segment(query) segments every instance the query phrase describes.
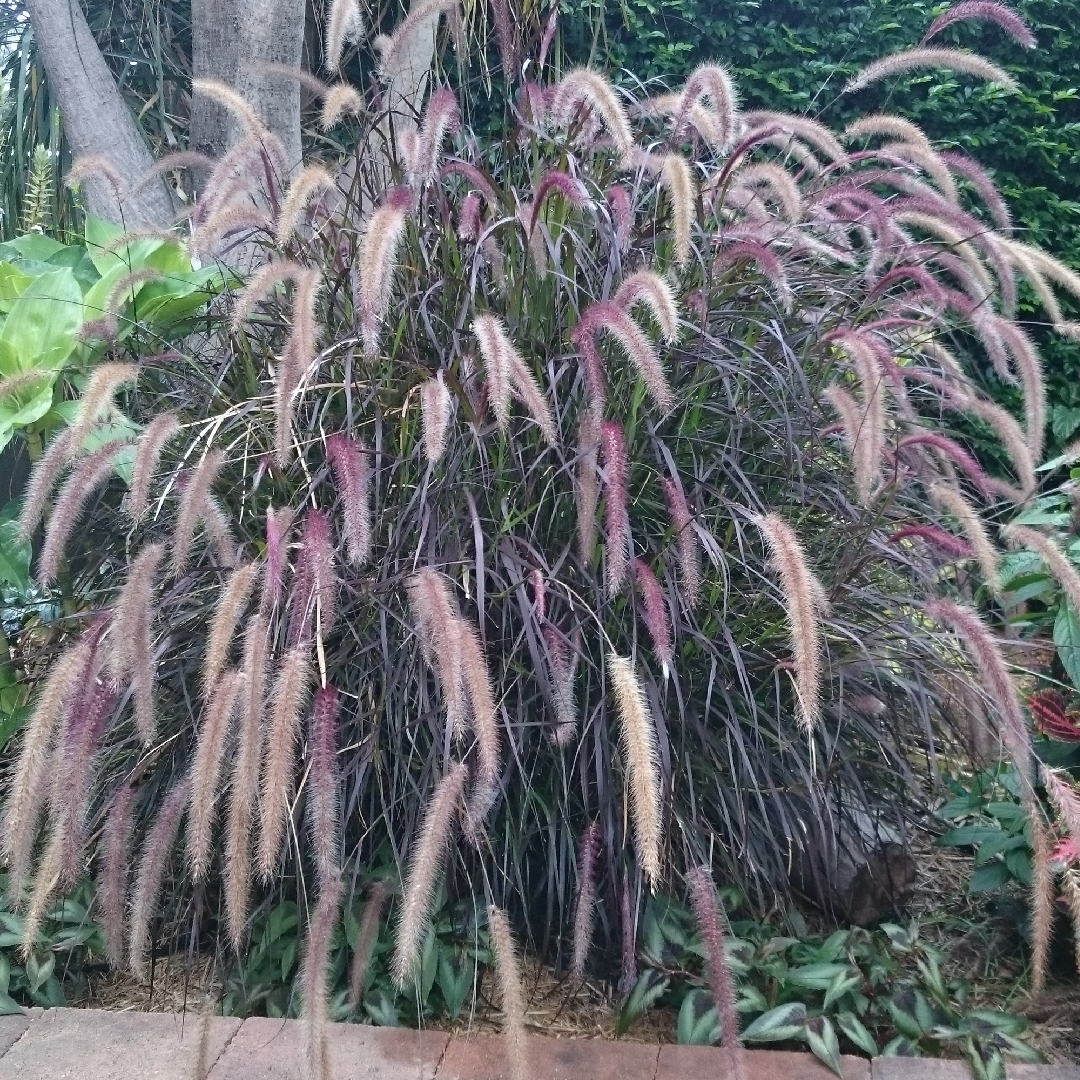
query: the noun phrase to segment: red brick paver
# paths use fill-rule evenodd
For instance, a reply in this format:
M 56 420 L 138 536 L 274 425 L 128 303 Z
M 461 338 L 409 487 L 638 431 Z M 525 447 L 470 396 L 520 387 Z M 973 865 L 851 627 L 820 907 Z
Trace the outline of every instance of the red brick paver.
M 193 1014 L 135 1013 L 66 1009 L 45 1010 L 32 1017 L 25 1032 L 0 1059 L 0 1080 L 188 1080 L 194 1064 L 201 1020 Z M 215 1018 L 210 1023 L 209 1060 L 214 1062 L 241 1025 L 236 1018 Z
M 562 1039 L 532 1036 L 526 1039 L 530 1080 L 655 1080 L 659 1046 L 594 1039 Z M 437 1074 L 438 1080 L 510 1080 L 511 1074 L 503 1039 L 491 1035 L 455 1036 L 451 1041 Z
M 331 1026 L 328 1042 L 332 1076 L 341 1080 L 432 1080 L 449 1040 L 447 1033 L 344 1024 Z M 299 1021 L 249 1017 L 210 1071 L 209 1080 L 297 1080 L 302 1075 L 303 1031 Z
M 730 1080 L 727 1055 L 721 1048 L 672 1045 L 664 1045 L 660 1049 L 657 1080 Z M 836 1080 L 836 1075 L 810 1054 L 795 1053 L 782 1051 L 744 1051 L 747 1075 L 752 1080 Z M 870 1061 L 858 1057 L 844 1056 L 842 1060 L 844 1080 L 871 1080 Z

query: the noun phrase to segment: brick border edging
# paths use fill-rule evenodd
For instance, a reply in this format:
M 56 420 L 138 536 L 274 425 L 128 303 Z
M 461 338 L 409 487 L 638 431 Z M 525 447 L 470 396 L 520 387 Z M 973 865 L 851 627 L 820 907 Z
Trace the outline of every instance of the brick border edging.
M 115 1012 L 76 1009 L 34 1010 L 24 1016 L 0 1017 L 0 1080 L 189 1080 L 199 1037 L 200 1021 L 194 1014 Z M 509 1080 L 508 1062 L 499 1035 L 466 1035 L 343 1024 L 333 1026 L 329 1040 L 333 1080 Z M 725 1054 L 716 1048 L 529 1035 L 530 1080 L 728 1080 Z M 209 1031 L 209 1080 L 294 1080 L 299 1076 L 303 1026 L 296 1020 L 213 1018 Z M 970 1073 L 964 1062 L 918 1059 L 844 1057 L 844 1080 L 968 1080 Z M 834 1075 L 809 1053 L 746 1051 L 748 1080 L 830 1080 Z M 1080 1066 L 1008 1066 L 1008 1080 L 1080 1080 Z

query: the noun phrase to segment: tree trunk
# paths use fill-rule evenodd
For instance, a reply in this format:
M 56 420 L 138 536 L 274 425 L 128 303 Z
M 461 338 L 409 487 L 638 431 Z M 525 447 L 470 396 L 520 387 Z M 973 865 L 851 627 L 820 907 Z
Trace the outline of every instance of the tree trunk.
M 26 0 L 38 49 L 48 76 L 50 90 L 60 107 L 66 137 L 75 158 L 95 153 L 106 157 L 130 186 L 154 165 L 152 155 L 101 54 L 77 0 Z M 97 216 L 130 227 L 150 226 L 163 227 L 171 224 L 174 204 L 165 180 L 150 185 L 120 201 L 111 184 L 99 176 L 90 176 L 81 184 L 86 210 Z
M 243 5 L 213 0 L 192 0 L 193 43 L 192 70 L 196 78 L 215 78 L 233 87 L 250 103 L 268 129 L 282 140 L 288 161 L 295 170 L 301 163 L 300 89 L 297 81 L 266 73 L 264 65 L 277 64 L 297 68 L 301 63 L 305 21 L 305 0 L 251 0 Z M 189 144 L 191 148 L 218 158 L 238 139 L 237 128 L 223 107 L 203 94 L 193 100 Z

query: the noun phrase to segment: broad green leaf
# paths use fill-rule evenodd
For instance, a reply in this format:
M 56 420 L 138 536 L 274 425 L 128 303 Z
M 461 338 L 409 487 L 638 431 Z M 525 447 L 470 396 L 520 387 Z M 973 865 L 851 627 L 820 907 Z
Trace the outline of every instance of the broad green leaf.
M 816 1017 L 808 1023 L 806 1029 L 806 1038 L 812 1053 L 828 1066 L 837 1076 L 844 1077 L 840 1058 L 839 1046 L 835 1030 L 828 1017 Z
M 30 567 L 31 557 L 31 544 L 20 537 L 17 521 L 9 519 L 0 519 L 0 580 L 10 585 L 23 595 L 29 592 L 31 587 Z
M 0 1016 L 5 1015 L 16 1015 L 23 1014 L 24 1009 L 5 992 L 0 992 Z
M 286 982 L 289 978 L 291 974 L 296 960 L 297 952 L 298 939 L 294 936 L 286 944 L 282 952 L 280 962 L 280 972 L 282 982 Z
M 6 259 L 17 258 L 44 262 L 60 251 L 66 246 L 52 238 L 40 233 L 29 232 L 13 238 L 0 246 L 0 257 Z
M 1074 687 L 1080 688 L 1080 619 L 1069 600 L 1063 598 L 1058 611 L 1058 615 L 1054 625 L 1053 638 L 1058 656 Z
M 394 1027 L 400 1026 L 400 1021 L 395 1004 L 386 993 L 380 989 L 371 994 L 364 1002 L 364 1009 L 376 1025 Z
M 130 486 L 135 457 L 137 450 L 133 441 L 142 430 L 141 426 L 116 410 L 107 422 L 96 424 L 87 435 L 82 444 L 83 450 L 90 454 L 110 441 L 121 440 L 128 440 L 129 444 L 119 449 L 114 458 L 114 471 Z
M 55 955 L 48 951 L 41 960 L 35 950 L 27 957 L 25 967 L 31 993 L 36 994 L 52 974 L 55 966 Z
M 792 1002 L 773 1009 L 759 1017 L 749 1025 L 743 1033 L 743 1042 L 766 1042 L 783 1041 L 804 1037 L 807 1014 L 805 1005 L 800 1002 Z
M 815 990 L 827 990 L 832 982 L 839 976 L 852 974 L 854 970 L 849 964 L 821 963 L 792 968 L 786 975 L 784 982 Z
M 1007 851 L 1004 856 L 1005 865 L 1011 875 L 1023 885 L 1030 886 L 1032 882 L 1032 860 L 1030 851 L 1026 845 Z
M 83 320 L 82 292 L 69 269 L 62 269 L 36 278 L 13 304 L 0 332 L 0 339 L 7 351 L 0 353 L 0 363 L 10 363 L 13 359 L 17 367 L 4 369 L 1 373 L 7 375 L 25 371 L 58 371 L 74 350 L 78 340 L 77 336 Z
M 711 1045 L 718 1041 L 721 1036 L 721 1028 L 716 1007 L 710 1003 L 709 997 L 701 989 L 695 989 L 685 996 L 679 1012 L 677 1030 L 678 1043 L 685 1045 Z
M 452 1020 L 457 1019 L 472 986 L 475 972 L 475 966 L 467 962 L 459 967 L 454 964 L 450 950 L 445 950 L 440 954 L 438 976 L 438 985 Z
M 1004 887 L 1011 879 L 1011 874 L 1003 862 L 996 861 L 976 869 L 972 874 L 968 883 L 968 890 L 969 894 L 991 891 Z
M 822 1006 L 827 1010 L 838 998 L 862 985 L 863 979 L 861 973 L 853 969 L 847 969 L 847 972 L 839 972 L 830 983 Z
M 879 1049 L 873 1037 L 865 1026 L 853 1013 L 845 1012 L 835 1016 L 836 1023 L 842 1033 L 859 1049 L 871 1057 L 879 1056 Z
M 10 262 L 0 262 L 0 312 L 8 312 L 16 299 L 21 296 L 33 279 Z
M 0 953 L 0 993 L 7 994 L 10 980 L 10 963 L 7 957 L 4 953 Z
M 653 969 L 646 969 L 642 973 L 619 1013 L 615 1026 L 617 1035 L 624 1034 L 667 990 L 670 979 Z
M 120 245 L 114 252 L 105 250 L 123 235 L 123 229 L 119 226 L 87 215 L 84 230 L 86 249 L 98 271 L 103 277 L 119 265 L 125 274 L 141 269 L 146 265 L 147 259 L 163 245 L 164 241 L 151 238 L 139 239 Z
M 969 825 L 950 830 L 937 839 L 938 845 L 955 847 L 978 846 L 1005 833 L 998 825 Z

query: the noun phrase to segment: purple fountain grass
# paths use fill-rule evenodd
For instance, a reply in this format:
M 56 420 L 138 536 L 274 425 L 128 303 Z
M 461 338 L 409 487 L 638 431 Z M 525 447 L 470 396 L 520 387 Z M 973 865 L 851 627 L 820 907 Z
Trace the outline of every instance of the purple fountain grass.
M 223 867 L 227 933 L 234 951 L 239 952 L 244 940 L 249 909 L 252 853 L 251 834 L 259 782 L 259 770 L 263 747 L 263 729 L 266 691 L 269 617 L 261 611 L 249 624 L 244 637 L 243 671 L 244 681 L 239 703 L 237 744 L 229 790 Z
M 631 536 L 628 512 L 629 492 L 629 475 L 624 432 L 618 422 L 605 422 L 600 425 L 600 437 L 605 483 L 605 571 L 606 589 L 609 596 L 615 596 L 626 584 L 631 554 Z
M 350 967 L 349 999 L 350 1007 L 354 1009 L 358 1008 L 362 1002 L 368 970 L 377 940 L 381 918 L 385 905 L 391 894 L 390 888 L 385 881 L 377 881 L 371 887 L 368 898 L 358 929 L 355 949 Z
M 217 679 L 213 693 L 209 698 L 198 734 L 192 768 L 187 841 L 187 859 L 193 879 L 197 882 L 203 881 L 210 866 L 213 829 L 222 768 L 238 697 L 242 697 L 246 674 L 231 668 Z
M 151 543 L 144 546 L 130 566 L 127 581 L 116 606 L 110 636 L 109 670 L 114 681 L 120 683 L 130 677 L 133 694 L 136 731 L 144 744 L 152 743 L 156 730 L 156 715 L 154 696 L 156 666 L 153 656 L 153 627 L 156 611 L 153 598 L 154 583 L 165 553 L 164 544 Z
M 901 265 L 893 268 L 881 276 L 867 295 L 867 301 L 873 300 L 886 293 L 892 285 L 899 281 L 907 279 L 916 282 L 924 293 L 939 307 L 944 306 L 944 295 L 940 284 L 934 275 L 920 266 Z
M 639 271 L 624 278 L 614 296 L 613 301 L 629 313 L 635 304 L 641 303 L 648 309 L 660 330 L 663 340 L 669 343 L 676 341 L 679 335 L 679 316 L 673 288 L 668 279 L 650 271 Z
M 913 446 L 926 446 L 938 452 L 966 475 L 984 498 L 991 502 L 993 496 L 993 492 L 989 479 L 979 464 L 969 452 L 955 441 L 939 433 L 924 431 L 918 431 L 903 438 L 898 442 L 898 449 Z
M 614 230 L 616 246 L 620 252 L 624 253 L 628 250 L 632 234 L 634 222 L 634 213 L 631 197 L 626 187 L 621 184 L 614 184 L 607 191 L 607 201 Z
M 574 689 L 576 656 L 572 655 L 562 634 L 549 623 L 545 623 L 542 632 L 547 649 L 549 672 L 549 682 L 555 715 L 556 724 L 551 736 L 554 746 L 561 748 L 567 746 L 576 736 L 578 728 L 578 715 Z
M 419 389 L 424 453 L 429 462 L 434 463 L 441 458 L 446 449 L 451 418 L 453 410 L 453 398 L 446 384 L 442 368 L 434 376 L 423 381 Z
M 532 591 L 533 609 L 537 622 L 541 624 L 545 623 L 547 612 L 547 590 L 545 581 L 542 571 L 535 567 L 528 575 L 528 580 Z
M 995 323 L 1003 343 L 1019 372 L 1024 394 L 1026 440 L 1032 459 L 1037 462 L 1042 460 L 1047 417 L 1046 412 L 1046 389 L 1041 356 L 1026 332 L 1014 323 L 1004 319 L 996 319 Z
M 1080 871 L 1071 867 L 1064 872 L 1062 882 L 1064 896 L 1071 920 L 1075 955 L 1074 962 L 1076 970 L 1080 973 Z
M 1051 839 L 1039 805 L 1035 804 L 1029 808 L 1029 819 L 1032 837 L 1032 879 L 1030 892 L 1032 956 L 1031 993 L 1037 997 L 1044 990 L 1050 958 L 1050 948 L 1054 918 L 1055 896 Z
M 583 313 L 573 336 L 575 344 L 581 347 L 585 338 L 597 338 L 603 331 L 611 335 L 623 349 L 634 368 L 645 383 L 654 402 L 664 416 L 674 409 L 674 398 L 655 349 L 638 324 L 616 300 L 595 302 Z M 590 391 L 590 399 L 595 395 Z
M 439 170 L 439 177 L 442 181 L 453 175 L 460 175 L 465 178 L 469 185 L 479 190 L 488 206 L 496 209 L 500 204 L 499 194 L 486 174 L 470 162 L 456 159 L 444 163 Z
M 324 43 L 324 63 L 328 71 L 338 72 L 345 43 L 354 43 L 360 40 L 364 32 L 364 26 L 357 0 L 333 0 L 327 13 Z
M 266 613 L 274 612 L 280 602 L 283 587 L 284 571 L 287 564 L 287 543 L 293 520 L 293 510 L 287 506 L 275 510 L 272 506 L 267 509 L 266 520 L 266 565 L 260 601 L 260 610 Z
M 939 151 L 939 156 L 952 172 L 970 183 L 975 189 L 999 230 L 1010 235 L 1013 229 L 1011 211 L 987 171 L 971 158 L 959 151 Z
M 969 542 L 937 526 L 917 524 L 913 524 L 900 528 L 888 538 L 888 542 L 895 543 L 911 538 L 919 538 L 936 547 L 954 558 L 971 558 L 975 551 Z
M 1018 84 L 1010 75 L 983 57 L 958 50 L 938 47 L 925 47 L 895 53 L 870 64 L 856 77 L 848 82 L 843 89 L 843 93 L 853 93 L 889 76 L 927 68 L 949 70 L 971 75 L 989 82 L 996 83 L 1008 92 L 1019 92 Z
M 323 132 L 333 128 L 346 113 L 359 116 L 364 113 L 363 97 L 348 83 L 336 83 L 328 88 L 324 97 L 322 110 L 320 114 L 319 125 Z
M 497 316 L 483 314 L 471 324 L 485 367 L 490 402 L 495 413 L 498 429 L 507 434 L 509 425 L 509 404 L 511 392 L 523 403 L 536 422 L 549 445 L 555 445 L 557 438 L 555 423 L 550 405 L 537 380 L 510 338 L 505 326 Z
M 450 726 L 456 737 L 465 733 L 467 719 L 460 629 L 461 625 L 450 582 L 445 576 L 430 568 L 422 568 L 407 581 L 407 590 L 415 627 L 425 660 L 434 672 L 445 702 Z
M 353 565 L 359 567 L 371 557 L 373 542 L 373 527 L 371 505 L 372 472 L 363 447 L 347 434 L 338 434 L 326 438 L 326 452 L 334 471 L 344 510 L 343 519 L 348 556 Z
M 1035 48 L 1037 43 L 1034 35 L 1022 17 L 1009 7 L 991 0 L 963 0 L 945 11 L 934 19 L 923 38 L 923 44 L 936 36 L 949 26 L 961 21 L 968 20 L 990 22 L 998 26 L 1016 43 L 1026 49 Z
M 638 588 L 641 594 L 645 609 L 645 619 L 656 657 L 661 665 L 663 676 L 666 681 L 673 663 L 673 650 L 672 629 L 668 606 L 659 582 L 652 570 L 643 560 L 637 557 L 634 561 L 634 569 Z
M 56 581 L 67 542 L 86 511 L 88 502 L 107 481 L 113 469 L 115 456 L 126 443 L 122 440 L 111 440 L 81 460 L 71 473 L 58 495 L 45 534 L 45 538 L 38 558 L 36 578 L 43 587 Z
M 598 469 L 598 454 L 600 446 L 600 432 L 599 421 L 591 412 L 585 411 L 580 421 L 577 449 L 578 465 L 575 488 L 578 542 L 580 556 L 586 564 L 591 564 L 596 536 L 596 512 L 599 500 Z
M 7 862 L 9 902 L 17 909 L 21 904 L 24 887 L 30 871 L 34 841 L 41 812 L 47 799 L 48 789 L 47 776 L 58 726 L 66 714 L 73 697 L 82 690 L 81 679 L 92 660 L 93 645 L 84 639 L 70 646 L 53 665 L 37 698 L 33 711 L 23 729 L 22 744 L 9 785 L 3 816 L 0 820 L 0 852 Z
M 364 353 L 373 357 L 378 350 L 379 330 L 388 306 L 395 276 L 399 248 L 405 232 L 406 217 L 411 208 L 413 196 L 407 189 L 396 188 L 390 190 L 367 222 L 360 245 L 358 264 L 358 292 L 357 303 Z
M 480 197 L 475 191 L 469 191 L 462 203 L 458 217 L 458 237 L 464 241 L 476 241 L 481 233 L 481 216 Z
M 724 927 L 726 922 L 709 868 L 705 865 L 692 867 L 687 873 L 691 904 L 705 947 L 707 972 L 713 997 L 721 1022 L 723 1047 L 727 1051 L 729 1064 L 728 1069 L 731 1080 L 745 1080 L 747 1073 L 740 1036 L 734 983 L 724 948 Z
M 336 877 L 322 889 L 309 925 L 308 934 L 299 974 L 301 990 L 301 1021 L 303 1032 L 303 1051 L 301 1057 L 301 1072 L 304 1080 L 332 1080 L 327 1032 L 330 1017 L 328 980 L 330 967 L 332 934 L 339 917 L 345 885 Z
M 790 526 L 775 513 L 751 518 L 766 540 L 771 556 L 771 564 L 779 576 L 795 670 L 796 716 L 805 734 L 812 735 L 821 718 L 823 640 L 819 618 L 820 604 L 818 598 L 825 595 L 825 590 L 811 568 L 803 546 Z
M 463 823 L 465 834 L 478 846 L 486 820 L 497 797 L 501 766 L 501 752 L 497 708 L 488 667 L 476 628 L 460 617 L 455 631 L 460 641 L 461 675 L 471 708 L 473 730 L 476 738 L 477 758 L 473 788 L 468 800 Z
M 99 154 L 86 154 L 78 156 L 65 176 L 64 183 L 66 187 L 71 188 L 81 184 L 87 177 L 97 176 L 107 181 L 117 195 L 122 198 L 127 192 L 127 183 L 113 162 L 107 156 Z
M 925 610 L 929 617 L 948 626 L 955 632 L 979 675 L 1002 722 L 1001 732 L 1021 782 L 1021 797 L 1030 817 L 1038 811 L 1033 782 L 1033 754 L 1030 731 L 1024 717 L 1018 690 L 1009 673 L 999 645 L 977 613 L 949 599 L 935 598 L 927 603 Z
M 780 258 L 769 248 L 756 240 L 742 240 L 734 243 L 725 244 L 719 261 L 721 265 L 734 265 L 741 261 L 749 260 L 755 263 L 763 275 L 775 289 L 777 297 L 786 308 L 791 306 L 793 295 L 788 277 Z
M 1074 786 L 1068 773 L 1040 763 L 1039 771 L 1048 795 L 1060 821 L 1074 841 L 1080 842 L 1080 794 Z
M 162 802 L 156 818 L 146 837 L 142 848 L 130 912 L 130 936 L 128 962 L 131 973 L 142 982 L 146 979 L 146 957 L 149 946 L 150 928 L 158 903 L 169 856 L 190 798 L 190 781 L 185 777 L 174 784 Z
M 224 452 L 219 448 L 210 448 L 194 468 L 184 474 L 184 480 L 172 538 L 171 576 L 178 579 L 185 571 L 190 561 L 196 527 L 200 521 L 205 522 L 209 494 L 224 464 Z
M 244 96 L 222 81 L 208 78 L 193 78 L 192 83 L 192 92 L 197 95 L 202 94 L 211 98 L 218 104 L 224 107 L 230 114 L 245 130 L 245 134 L 262 133 L 264 126 L 251 104 Z
M 113 399 L 120 386 L 132 384 L 139 376 L 139 368 L 136 364 L 114 362 L 102 364 L 94 370 L 79 400 L 77 414 L 71 426 L 73 443 L 79 447 L 96 424 L 103 409 L 113 407 Z
M 519 960 L 508 918 L 504 910 L 493 905 L 488 908 L 488 923 L 494 957 L 503 1021 L 503 1031 L 506 1038 L 511 1080 L 529 1080 L 530 1074 L 525 1028 L 526 1007 Z
M 576 69 L 565 76 L 556 87 L 549 108 L 549 117 L 554 127 L 569 127 L 583 104 L 601 120 L 622 161 L 627 162 L 634 151 L 634 138 L 626 111 L 610 83 L 602 75 L 587 69 Z
M 463 763 L 456 763 L 443 777 L 424 813 L 418 836 L 411 851 L 409 872 L 398 917 L 395 951 L 391 967 L 392 976 L 396 987 L 403 989 L 414 979 L 420 960 L 419 955 L 438 879 L 441 875 L 453 827 L 460 811 L 468 769 Z
M 283 850 L 287 825 L 291 811 L 291 794 L 296 765 L 297 744 L 302 716 L 305 709 L 310 689 L 311 667 L 310 647 L 304 643 L 292 648 L 282 659 L 269 696 L 270 718 L 265 743 L 262 766 L 259 805 L 260 819 L 259 840 L 256 865 L 260 879 L 266 884 L 276 871 Z
M 130 489 L 126 502 L 127 511 L 134 525 L 140 524 L 146 512 L 151 485 L 164 447 L 180 431 L 180 424 L 174 413 L 166 412 L 155 417 L 145 428 L 137 442 Z
M 272 294 L 276 286 L 282 282 L 295 281 L 302 275 L 307 272 L 307 268 L 290 259 L 275 259 L 260 267 L 248 280 L 237 296 L 230 320 L 230 327 L 234 333 L 238 332 L 244 323 L 254 312 L 260 302 Z
M 861 419 L 857 429 L 858 439 L 853 448 L 854 467 L 860 500 L 865 506 L 869 504 L 880 483 L 882 449 L 884 442 L 884 387 L 880 366 L 872 343 L 868 338 L 857 332 L 844 330 L 836 334 L 834 338 L 848 357 L 859 380 L 862 402 Z
M 311 849 L 320 894 L 333 887 L 340 877 L 339 783 L 340 773 L 337 760 L 338 740 L 339 694 L 333 687 L 323 687 L 316 690 L 313 701 L 309 743 L 310 767 L 308 775 L 307 812 Z
M 690 166 L 686 159 L 680 154 L 664 154 L 659 171 L 660 184 L 667 191 L 671 206 L 674 241 L 673 253 L 675 265 L 681 269 L 689 263 L 692 252 L 691 230 L 695 215 L 696 186 Z
M 438 173 L 442 145 L 447 135 L 455 133 L 460 129 L 460 110 L 456 95 L 447 87 L 441 87 L 433 92 L 428 101 L 417 139 L 417 152 L 411 171 L 415 182 L 422 185 L 434 180 Z
M 576 982 L 583 980 L 593 935 L 596 909 L 596 860 L 599 853 L 600 831 L 599 822 L 594 821 L 583 831 L 578 847 L 578 884 L 575 910 L 570 979 Z
M 625 1000 L 630 994 L 638 980 L 635 923 L 634 913 L 632 909 L 630 885 L 629 881 L 625 876 L 620 891 L 620 930 L 621 946 L 620 950 L 621 966 L 620 978 L 618 986 L 620 997 Z
M 859 502 L 865 506 L 871 502 L 874 491 L 880 479 L 880 446 L 878 450 L 878 461 L 870 462 L 866 446 L 870 438 L 866 431 L 866 419 L 854 397 L 844 387 L 834 383 L 826 388 L 823 395 L 838 416 L 851 456 Z
M 1080 612 L 1080 575 L 1072 561 L 1055 540 L 1034 528 L 1017 524 L 1009 524 L 1001 530 L 1003 536 L 1014 548 L 1025 548 L 1037 552 L 1066 595 L 1075 610 Z
M 114 968 L 120 968 L 124 964 L 128 871 L 133 823 L 133 810 L 138 789 L 132 784 L 124 783 L 114 797 L 107 813 L 101 841 L 101 870 L 97 894 L 101 914 L 99 920 L 103 929 L 107 958 Z
M 228 662 L 229 650 L 239 622 L 244 613 L 262 568 L 260 563 L 249 562 L 233 572 L 221 593 L 211 621 L 201 673 L 201 686 L 204 699 L 209 700 Z
M 293 645 L 308 639 L 312 630 L 324 640 L 333 630 L 336 623 L 338 610 L 337 598 L 339 583 L 334 564 L 334 550 L 333 531 L 329 515 L 321 509 L 309 509 L 305 515 L 302 527 L 295 577 L 289 600 L 289 613 L 288 640 Z
M 695 106 L 700 106 L 705 100 L 709 102 L 709 112 L 715 120 L 716 134 L 712 142 L 712 149 L 718 154 L 723 154 L 730 146 L 736 130 L 736 116 L 738 105 L 737 93 L 729 73 L 719 64 L 702 64 L 690 75 L 679 97 L 679 104 L 674 116 L 676 131 L 683 124 Z
M 999 555 L 991 539 L 985 523 L 977 511 L 958 489 L 943 480 L 930 485 L 929 494 L 932 502 L 945 512 L 954 517 L 973 548 L 985 584 L 995 594 L 1000 593 L 999 570 Z
M 631 660 L 609 652 L 608 670 L 615 695 L 620 721 L 624 768 L 627 774 L 638 861 L 653 893 L 660 883 L 662 834 L 660 778 L 656 730 L 641 686 Z
M 568 173 L 558 170 L 550 170 L 544 175 L 536 189 L 531 205 L 531 213 L 526 224 L 526 231 L 530 237 L 535 231 L 540 211 L 550 195 L 557 193 L 573 206 L 580 207 L 588 206 L 591 201 L 583 183 Z
M 802 195 L 794 178 L 785 168 L 768 162 L 743 166 L 733 175 L 733 183 L 744 186 L 752 190 L 762 187 L 768 189 L 773 199 L 782 209 L 784 218 L 791 223 L 797 223 L 803 218 L 805 211 Z
M 580 353 L 583 361 L 582 368 L 585 380 L 587 403 L 592 414 L 598 420 L 603 416 L 606 394 L 606 382 L 603 362 L 596 344 L 593 329 L 587 323 L 584 327 L 580 322 L 571 335 L 571 340 Z
M 754 110 L 743 113 L 743 120 L 750 129 L 762 128 L 768 125 L 774 125 L 786 133 L 796 136 L 817 150 L 829 161 L 840 167 L 848 165 L 848 157 L 843 147 L 833 133 L 824 125 L 808 117 L 767 110 Z
M 991 482 L 995 491 L 1016 502 L 1025 503 L 1037 487 L 1035 467 L 1025 436 L 1016 420 L 1002 407 L 988 400 L 956 393 L 942 397 L 945 408 L 972 414 L 985 422 L 994 430 L 1007 454 L 1007 458 L 1019 481 L 1019 488 L 1014 488 L 992 478 Z
M 693 518 L 678 477 L 662 478 L 661 482 L 673 530 L 675 534 L 680 576 L 684 598 L 688 607 L 693 608 L 699 599 L 702 582 L 700 543 L 693 526 Z
M 44 944 L 38 941 L 40 930 L 57 884 L 60 859 L 61 834 L 53 833 L 48 842 L 39 862 L 23 921 L 21 937 L 19 944 L 19 955 L 25 965 L 35 951 Z
M 379 75 L 386 81 L 392 81 L 402 63 L 407 65 L 413 61 L 402 56 L 409 51 L 405 47 L 416 35 L 424 32 L 433 33 L 443 12 L 448 13 L 457 8 L 458 0 L 424 0 L 410 7 L 407 15 L 398 22 L 392 35 L 378 35 L 372 44 L 379 57 Z

